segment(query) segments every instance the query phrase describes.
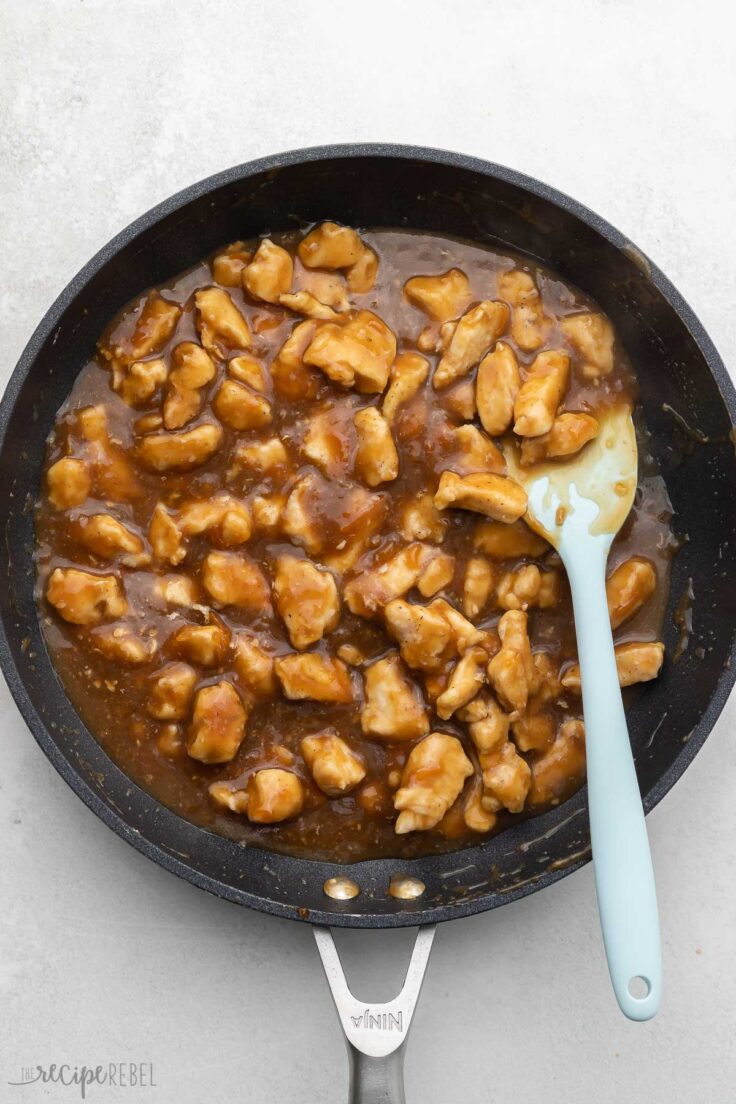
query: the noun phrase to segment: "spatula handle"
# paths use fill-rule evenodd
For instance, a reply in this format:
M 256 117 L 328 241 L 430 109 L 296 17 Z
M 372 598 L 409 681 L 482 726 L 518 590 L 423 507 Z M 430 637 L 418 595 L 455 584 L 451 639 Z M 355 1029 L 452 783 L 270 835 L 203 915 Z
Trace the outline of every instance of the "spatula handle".
M 586 738 L 589 813 L 596 886 L 603 936 L 611 979 L 619 1005 L 627 1018 L 644 1021 L 655 1015 L 660 1005 L 662 981 L 660 938 L 656 892 L 647 831 L 619 685 L 605 590 L 605 574 L 608 545 L 603 539 L 595 547 L 586 542 L 564 557 L 572 592 L 581 676 Z

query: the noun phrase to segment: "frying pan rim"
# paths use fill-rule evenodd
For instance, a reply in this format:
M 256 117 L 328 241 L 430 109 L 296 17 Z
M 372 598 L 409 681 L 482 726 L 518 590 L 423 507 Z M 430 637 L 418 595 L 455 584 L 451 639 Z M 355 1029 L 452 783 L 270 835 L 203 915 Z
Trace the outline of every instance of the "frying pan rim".
M 200 180 L 158 203 L 118 232 L 81 268 L 52 303 L 27 342 L 0 401 L 0 452 L 4 445 L 22 385 L 31 372 L 37 356 L 70 305 L 102 267 L 139 236 L 167 216 L 216 189 L 262 173 L 306 163 L 338 159 L 376 158 L 422 161 L 466 170 L 511 184 L 571 214 L 640 266 L 689 331 L 715 382 L 732 424 L 736 424 L 736 391 L 718 351 L 693 310 L 661 270 L 630 239 L 589 208 L 547 184 L 502 165 L 452 151 L 427 147 L 386 143 L 351 143 L 316 146 L 286 151 L 239 164 Z M 219 897 L 275 916 L 334 926 L 381 928 L 424 925 L 476 914 L 534 893 L 570 874 L 590 861 L 590 852 L 577 861 L 500 894 L 489 891 L 456 904 L 445 904 L 417 912 L 411 907 L 395 913 L 356 913 L 354 903 L 346 904 L 342 911 L 308 910 L 229 886 L 194 868 L 142 836 L 98 796 L 57 745 L 50 730 L 33 705 L 15 661 L 4 623 L 0 618 L 0 665 L 13 698 L 31 733 L 56 770 L 92 812 L 123 839 L 160 866 Z M 713 728 L 736 681 L 736 638 L 706 709 L 669 769 L 659 778 L 643 798 L 645 811 L 650 812 L 681 777 Z M 405 860 L 380 860 L 390 869 L 398 866 L 409 872 L 420 867 L 423 859 Z M 359 881 L 360 862 L 342 866 Z M 312 859 L 290 859 L 310 866 Z M 254 848 L 273 859 L 275 853 Z M 468 854 L 468 847 L 455 854 Z

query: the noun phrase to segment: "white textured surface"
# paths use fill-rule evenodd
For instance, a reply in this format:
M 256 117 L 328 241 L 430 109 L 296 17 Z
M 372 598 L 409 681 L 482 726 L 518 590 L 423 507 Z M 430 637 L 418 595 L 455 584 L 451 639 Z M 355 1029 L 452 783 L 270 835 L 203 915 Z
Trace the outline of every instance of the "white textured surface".
M 45 308 L 86 259 L 132 218 L 192 181 L 239 162 L 282 149 L 334 141 L 395 140 L 457 149 L 525 170 L 576 196 L 621 228 L 661 265 L 698 312 L 726 360 L 736 361 L 733 58 L 734 11 L 722 1 L 650 0 L 384 3 L 352 4 L 124 0 L 3 0 L 0 54 L 2 90 L 0 312 L 3 381 Z M 158 1088 L 138 1094 L 157 1103 L 344 1101 L 347 1079 L 342 1044 L 309 930 L 213 900 L 148 863 L 98 822 L 58 778 L 31 739 L 2 683 L 2 758 L 0 764 L 0 1100 L 79 1099 L 74 1089 L 7 1088 L 23 1066 L 38 1062 L 153 1061 Z M 643 1027 L 625 1022 L 613 1004 L 600 945 L 590 867 L 532 899 L 440 930 L 406 1060 L 409 1101 L 433 1104 L 494 1100 L 615 1103 L 630 1098 L 673 1104 L 730 1099 L 736 1068 L 732 1035 L 736 989 L 732 842 L 736 834 L 734 700 L 677 788 L 649 819 L 663 921 L 666 995 L 660 1018 Z M 359 933 L 348 939 L 367 979 L 406 938 Z M 134 1100 L 133 1090 L 91 1089 L 92 1101 Z

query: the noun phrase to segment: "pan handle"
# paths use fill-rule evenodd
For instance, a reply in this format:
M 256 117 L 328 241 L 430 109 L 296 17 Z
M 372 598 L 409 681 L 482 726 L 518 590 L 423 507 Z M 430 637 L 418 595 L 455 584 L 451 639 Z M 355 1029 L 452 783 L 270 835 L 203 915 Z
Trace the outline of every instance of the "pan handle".
M 314 934 L 340 1022 L 346 1039 L 350 1066 L 349 1104 L 405 1104 L 403 1077 L 403 1059 L 406 1042 L 414 1011 L 422 986 L 435 932 L 435 925 L 419 928 L 402 989 L 392 1001 L 386 1003 L 366 1004 L 356 999 L 350 991 L 330 927 L 314 927 Z

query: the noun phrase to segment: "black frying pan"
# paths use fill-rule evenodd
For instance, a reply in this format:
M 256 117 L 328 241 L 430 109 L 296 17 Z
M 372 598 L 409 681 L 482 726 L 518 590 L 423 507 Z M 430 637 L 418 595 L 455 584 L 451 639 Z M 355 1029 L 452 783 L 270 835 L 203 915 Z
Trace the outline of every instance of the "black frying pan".
M 0 665 L 23 716 L 49 760 L 85 803 L 124 839 L 164 867 L 219 896 L 270 913 L 322 925 L 369 927 L 425 925 L 493 908 L 547 886 L 590 859 L 585 790 L 561 806 L 463 852 L 408 861 L 374 860 L 345 867 L 247 849 L 183 820 L 132 783 L 107 756 L 78 718 L 55 674 L 40 632 L 33 592 L 33 503 L 38 493 L 46 438 L 58 409 L 109 318 L 142 289 L 163 282 L 227 241 L 302 226 L 326 217 L 361 227 L 405 227 L 432 230 L 525 252 L 591 294 L 614 321 L 638 374 L 651 443 L 674 506 L 676 530 L 686 538 L 675 560 L 664 637 L 669 658 L 660 679 L 644 688 L 627 717 L 646 811 L 652 809 L 685 770 L 715 723 L 736 677 L 736 460 L 733 435 L 736 395 L 719 356 L 694 314 L 662 273 L 618 231 L 568 197 L 505 168 L 452 153 L 418 148 L 368 145 L 325 147 L 287 153 L 240 166 L 192 186 L 137 220 L 100 251 L 58 297 L 29 341 L 0 404 L 1 526 L 0 568 L 6 581 L 0 627 Z M 340 994 L 354 1045 L 368 1055 L 359 1099 L 400 1099 L 399 1077 L 372 1064 L 404 1038 L 421 977 L 420 958 L 432 937 L 426 933 L 411 967 L 405 1006 L 370 1013 Z M 679 638 L 677 607 L 691 580 L 694 591 L 693 632 L 680 659 L 672 661 Z M 421 898 L 401 901 L 387 892 L 392 876 L 413 874 L 427 886 Z M 359 896 L 347 902 L 329 898 L 322 889 L 326 879 L 347 874 L 361 887 Z M 323 931 L 319 942 L 333 988 L 342 984 Z

